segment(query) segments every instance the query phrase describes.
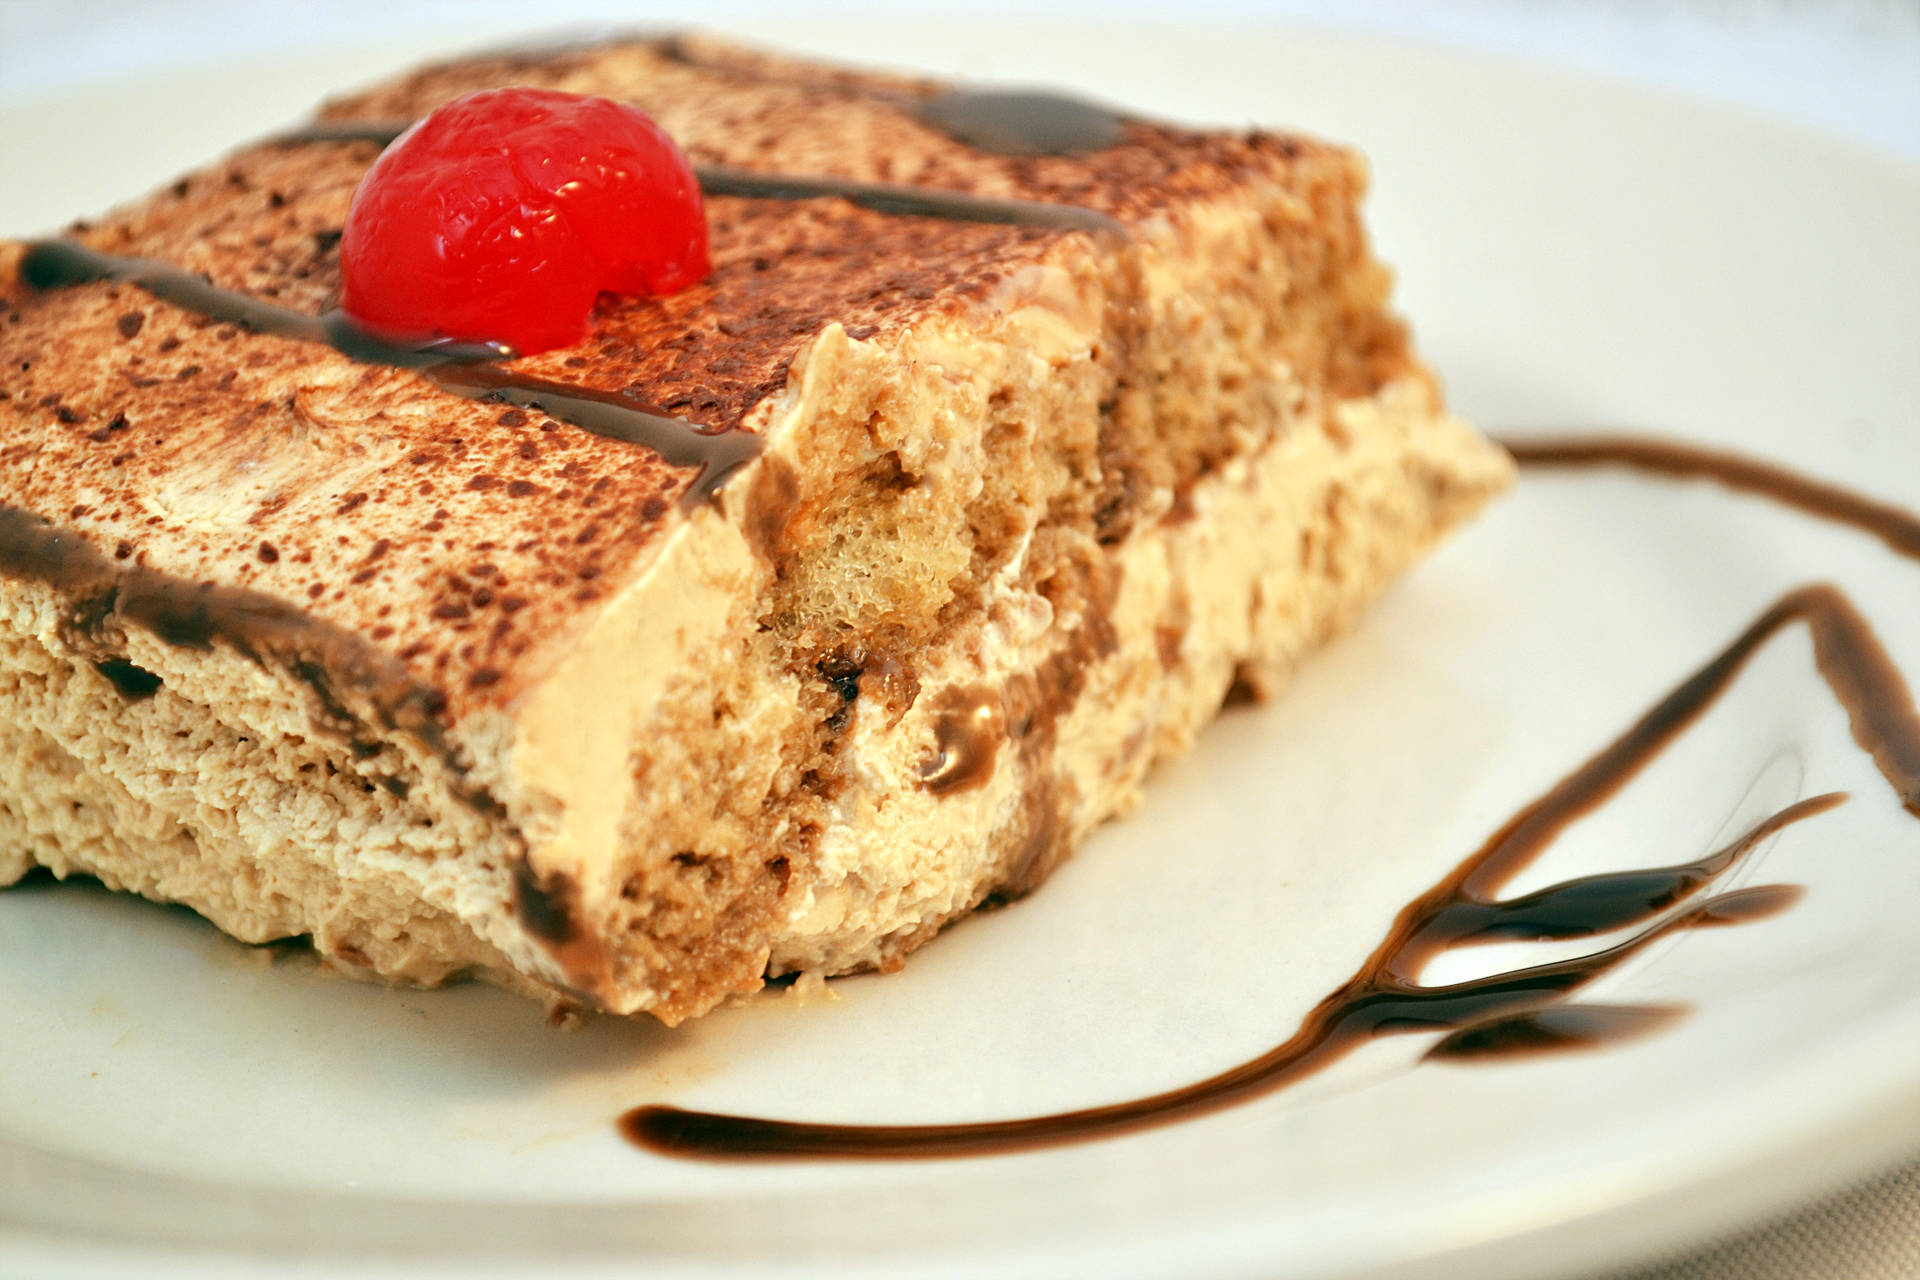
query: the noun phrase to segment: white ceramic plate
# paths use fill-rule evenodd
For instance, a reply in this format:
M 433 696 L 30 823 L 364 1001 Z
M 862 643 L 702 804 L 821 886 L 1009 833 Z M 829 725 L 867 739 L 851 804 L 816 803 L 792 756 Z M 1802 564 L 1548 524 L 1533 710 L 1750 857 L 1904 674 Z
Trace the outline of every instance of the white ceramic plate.
M 1205 1076 L 1277 1044 L 1374 946 L 1396 911 L 1793 584 L 1828 577 L 1855 596 L 1907 670 L 1920 674 L 1920 570 L 1862 537 L 1703 487 L 1576 473 L 1536 477 L 1448 546 L 1270 708 L 1230 713 L 1127 822 L 1103 832 L 1032 900 L 958 926 L 896 976 L 838 981 L 832 1001 L 767 994 L 677 1030 L 603 1020 L 571 1035 L 547 1027 L 534 1006 L 478 986 L 423 994 L 362 987 L 228 943 L 190 915 L 76 886 L 31 885 L 0 897 L 0 1264 L 103 1274 L 244 1273 L 261 1263 L 480 1273 L 538 1265 L 654 1275 L 980 1273 L 1048 1275 L 1547 1276 L 1593 1270 L 1758 1214 L 1920 1144 L 1920 830 L 1854 745 L 1797 632 L 1781 637 L 1699 729 L 1516 885 L 1697 857 L 1721 831 L 1802 794 L 1847 788 L 1851 804 L 1787 831 L 1738 876 L 1809 886 L 1797 908 L 1761 924 L 1679 935 L 1603 981 L 1594 998 L 1689 1004 L 1669 1030 L 1604 1051 L 1469 1067 L 1415 1064 L 1427 1036 L 1382 1040 L 1297 1088 L 1203 1120 L 1079 1148 L 941 1163 L 725 1166 L 668 1162 L 626 1146 L 610 1122 L 641 1101 L 818 1120 L 929 1122 L 1011 1117 L 1134 1097 Z M 1734 445 L 1920 508 L 1920 173 L 1787 127 L 1683 101 L 1488 61 L 1328 37 L 1197 30 L 990 29 L 913 23 L 843 38 L 763 27 L 756 35 L 845 55 L 1078 87 L 1153 111 L 1227 122 L 1290 122 L 1363 143 L 1376 161 L 1375 229 L 1429 354 L 1467 415 L 1499 426 L 1627 427 Z M 299 112 L 324 90 L 435 50 L 378 48 L 176 73 L 0 110 L 0 229 L 23 234 L 96 207 Z M 1447 978 L 1565 953 L 1530 943 L 1478 951 L 1428 975 Z

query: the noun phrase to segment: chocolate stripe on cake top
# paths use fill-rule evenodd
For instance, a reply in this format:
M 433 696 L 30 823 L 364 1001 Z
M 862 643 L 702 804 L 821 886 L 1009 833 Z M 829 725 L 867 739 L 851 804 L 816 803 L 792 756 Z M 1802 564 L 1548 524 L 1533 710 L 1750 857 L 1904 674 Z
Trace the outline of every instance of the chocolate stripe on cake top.
M 1762 884 L 1689 903 L 1774 833 L 1842 803 L 1838 792 L 1804 799 L 1770 816 L 1730 844 L 1690 863 L 1585 877 L 1505 900 L 1497 895 L 1579 818 L 1599 808 L 1650 765 L 1721 697 L 1760 648 L 1795 621 L 1809 628 L 1817 668 L 1849 719 L 1852 733 L 1909 812 L 1920 817 L 1920 718 L 1909 686 L 1864 617 L 1836 586 L 1814 583 L 1784 595 L 1718 655 L 1679 684 L 1620 737 L 1514 816 L 1448 876 L 1399 912 L 1393 928 L 1353 978 L 1318 1004 L 1289 1039 L 1258 1058 L 1196 1084 L 1124 1103 L 1026 1119 L 971 1124 L 874 1126 L 803 1123 L 642 1105 L 620 1117 L 620 1129 L 631 1141 L 660 1154 L 710 1159 L 919 1158 L 982 1155 L 1117 1136 L 1218 1110 L 1281 1089 L 1386 1033 L 1445 1031 L 1425 1057 L 1463 1062 L 1604 1044 L 1652 1031 L 1679 1012 L 1667 1007 L 1583 1005 L 1570 996 L 1675 930 L 1761 920 L 1793 905 L 1798 887 Z M 1663 475 L 1707 478 L 1873 534 L 1901 556 L 1920 560 L 1920 517 L 1771 464 L 1680 443 L 1624 436 L 1518 440 L 1509 445 L 1526 466 L 1624 465 Z M 1421 970 L 1441 952 L 1486 941 L 1585 937 L 1637 924 L 1645 926 L 1624 941 L 1583 956 L 1440 987 L 1419 984 Z
M 34 289 L 47 290 L 108 281 L 133 284 L 162 301 L 222 323 L 233 324 L 251 332 L 327 344 L 358 361 L 419 369 L 448 362 L 510 358 L 511 350 L 498 344 L 438 340 L 413 344 L 392 342 L 374 335 L 338 311 L 314 316 L 214 285 L 202 277 L 158 261 L 101 253 L 69 239 L 30 242 L 20 264 L 21 279 Z
M 859 85 L 850 87 L 830 80 L 810 79 L 803 82 L 811 89 L 843 92 L 846 96 L 885 102 L 955 141 L 980 151 L 1016 156 L 1080 154 L 1110 148 L 1124 140 L 1126 115 L 1092 101 L 1046 88 L 997 88 L 954 86 L 922 96 Z M 768 72 L 763 66 L 700 57 L 683 35 L 675 34 L 648 40 L 657 53 L 671 61 L 700 70 L 761 79 L 791 80 Z
M 779 174 L 728 166 L 695 166 L 695 175 L 705 195 L 774 200 L 843 199 L 867 210 L 893 216 L 923 217 L 954 221 L 1126 234 L 1126 226 L 1112 216 L 1078 205 L 985 196 L 947 189 L 900 184 L 873 183 L 834 177 Z M 329 142 L 363 141 L 389 145 L 413 122 L 320 122 L 268 138 L 268 145 L 293 145 Z
M 513 373 L 487 363 L 446 364 L 426 371 L 426 375 L 442 388 L 473 399 L 494 401 L 536 410 L 603 436 L 646 447 L 674 466 L 698 468 L 698 475 L 682 499 L 688 506 L 712 495 L 735 472 L 760 454 L 763 442 L 757 434 L 736 428 L 705 429 L 684 419 L 653 413 L 628 394 L 581 387 Z
M 762 450 L 760 436 L 738 428 L 708 430 L 686 420 L 652 413 L 624 394 L 570 386 L 513 372 L 486 362 L 513 354 L 499 345 L 439 341 L 411 345 L 394 343 L 372 335 L 339 311 L 313 316 L 213 285 L 198 275 L 150 260 L 105 254 L 69 240 L 30 242 L 20 265 L 21 279 L 36 289 L 54 289 L 110 280 L 133 284 L 167 303 L 252 332 L 327 344 L 354 360 L 415 369 L 445 390 L 470 399 L 503 402 L 536 409 L 595 434 L 648 447 L 671 465 L 697 468 L 697 476 L 681 500 L 687 507 L 714 495 L 722 482 Z
M 292 146 L 338 142 L 372 142 L 384 147 L 390 144 L 415 123 L 411 120 L 389 121 L 322 121 L 311 122 L 267 137 L 260 144 L 267 146 Z
M 977 150 L 1006 155 L 1071 155 L 1103 150 L 1119 144 L 1125 137 L 1125 118 L 1117 112 L 1080 98 L 1046 90 L 959 88 L 939 92 L 912 105 L 907 111 L 923 124 Z
M 801 200 L 819 198 L 840 198 L 872 211 L 890 215 L 927 217 L 945 220 L 1127 234 L 1125 225 L 1111 216 L 1081 206 L 974 195 L 970 193 L 909 185 L 869 183 L 847 179 L 791 176 L 723 166 L 699 166 L 694 170 L 705 194 L 763 199 Z

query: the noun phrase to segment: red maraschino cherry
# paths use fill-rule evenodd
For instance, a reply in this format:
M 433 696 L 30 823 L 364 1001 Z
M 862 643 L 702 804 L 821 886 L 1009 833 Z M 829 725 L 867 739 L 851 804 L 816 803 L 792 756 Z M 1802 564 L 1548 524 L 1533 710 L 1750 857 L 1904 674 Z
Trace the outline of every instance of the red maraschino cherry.
M 522 354 L 573 344 L 586 337 L 593 305 L 599 293 L 666 294 L 696 283 L 710 272 L 701 190 L 686 157 L 665 131 L 638 109 L 612 100 L 532 88 L 508 88 L 467 94 L 432 112 L 389 146 L 368 171 L 353 197 L 341 240 L 341 307 L 350 317 L 383 336 L 503 343 Z

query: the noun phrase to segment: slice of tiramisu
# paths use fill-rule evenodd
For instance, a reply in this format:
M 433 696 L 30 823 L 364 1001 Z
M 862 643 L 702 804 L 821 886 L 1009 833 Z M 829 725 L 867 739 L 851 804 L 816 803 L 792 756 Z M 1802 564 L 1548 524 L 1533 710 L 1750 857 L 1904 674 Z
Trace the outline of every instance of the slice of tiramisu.
M 885 968 L 987 897 L 1029 891 L 1098 823 L 1126 809 L 1153 764 L 1184 749 L 1236 684 L 1267 694 L 1440 535 L 1508 481 L 1508 460 L 1444 410 L 1432 376 L 1412 355 L 1359 221 L 1364 165 L 1351 151 L 1296 136 L 1195 131 L 1021 95 L 978 94 L 682 40 L 625 42 L 438 66 L 328 107 L 325 128 L 251 147 L 53 245 L 0 250 L 0 884 L 41 865 L 192 907 L 249 942 L 303 934 L 344 967 L 414 983 L 474 970 L 536 992 L 677 1022 L 775 974 Z M 470 92 L 513 83 L 637 103 L 680 142 L 706 179 L 713 274 L 667 297 L 602 297 L 586 340 L 516 361 L 424 368 L 233 310 L 232 295 L 315 317 L 333 305 L 347 203 L 382 145 L 365 137 Z M 85 268 L 105 254 L 174 265 L 172 280 Z

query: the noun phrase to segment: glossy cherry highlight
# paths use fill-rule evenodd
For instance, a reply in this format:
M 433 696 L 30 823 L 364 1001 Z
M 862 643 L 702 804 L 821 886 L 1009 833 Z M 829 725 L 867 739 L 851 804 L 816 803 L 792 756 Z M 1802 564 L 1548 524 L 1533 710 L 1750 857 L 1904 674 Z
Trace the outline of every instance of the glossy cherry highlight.
M 341 306 L 354 320 L 386 336 L 502 342 L 521 354 L 569 345 L 585 338 L 599 293 L 666 294 L 699 282 L 709 271 L 707 228 L 699 186 L 688 160 L 664 130 L 636 108 L 606 99 L 531 88 L 507 88 L 464 95 L 428 115 L 384 151 L 355 191 L 341 239 Z

